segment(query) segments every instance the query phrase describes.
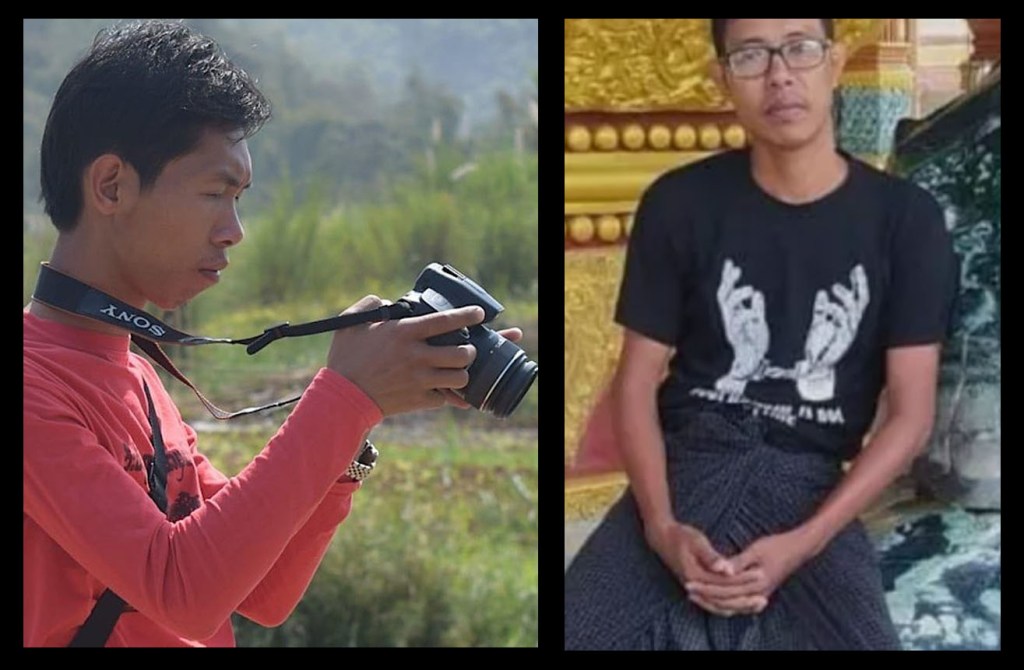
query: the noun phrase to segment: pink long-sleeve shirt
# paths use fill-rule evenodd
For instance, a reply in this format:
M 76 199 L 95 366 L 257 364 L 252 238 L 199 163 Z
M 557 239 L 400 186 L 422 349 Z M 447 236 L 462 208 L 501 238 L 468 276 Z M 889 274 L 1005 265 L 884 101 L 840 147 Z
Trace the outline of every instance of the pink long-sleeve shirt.
M 241 473 L 230 479 L 215 469 L 196 448 L 196 432 L 184 422 L 149 361 L 129 351 L 129 336 L 107 335 L 38 318 L 24 312 L 24 642 L 25 646 L 66 646 L 108 586 L 128 603 L 106 646 L 235 646 L 230 616 L 234 611 L 266 627 L 283 623 L 301 599 L 334 534 L 350 510 L 352 493 L 360 486 L 343 475 L 370 429 L 382 419 L 378 406 L 349 380 L 325 368 L 320 370 L 276 435 Z M 159 417 L 169 465 L 166 515 L 149 499 L 145 463 L 154 454 L 143 381 L 148 385 Z

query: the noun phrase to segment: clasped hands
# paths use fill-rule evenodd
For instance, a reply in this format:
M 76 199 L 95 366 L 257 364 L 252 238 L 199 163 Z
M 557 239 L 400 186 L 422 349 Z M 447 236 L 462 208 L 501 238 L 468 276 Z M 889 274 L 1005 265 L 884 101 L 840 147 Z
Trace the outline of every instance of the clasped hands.
M 684 586 L 691 601 L 708 612 L 722 616 L 759 613 L 765 609 L 774 591 L 801 565 L 811 557 L 812 553 L 809 541 L 800 529 L 763 537 L 750 544 L 744 551 L 728 558 L 716 551 L 707 538 L 699 529 L 673 521 L 653 527 L 646 531 L 648 543 Z

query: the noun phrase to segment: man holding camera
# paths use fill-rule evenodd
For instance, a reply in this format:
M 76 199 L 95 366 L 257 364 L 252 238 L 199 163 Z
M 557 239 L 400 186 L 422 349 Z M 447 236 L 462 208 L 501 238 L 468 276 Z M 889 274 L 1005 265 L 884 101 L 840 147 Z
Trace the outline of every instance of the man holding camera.
M 472 345 L 433 346 L 425 340 L 482 322 L 484 310 L 474 306 L 336 330 L 326 361 L 276 435 L 239 475 L 228 479 L 198 452 L 196 432 L 184 422 L 148 360 L 131 352 L 127 331 L 34 301 L 24 312 L 24 645 L 28 646 L 235 646 L 230 617 L 234 611 L 266 627 L 282 624 L 301 598 L 372 463 L 365 465 L 366 435 L 383 417 L 450 404 L 468 407 L 452 390 L 464 387 L 476 352 Z M 65 78 L 53 102 L 42 144 L 42 194 L 47 213 L 60 233 L 48 265 L 142 312 L 147 302 L 172 310 L 216 283 L 228 264 L 227 250 L 243 239 L 236 203 L 254 175 L 246 140 L 270 118 L 270 106 L 246 73 L 231 63 L 214 42 L 177 23 L 145 22 L 106 31 Z M 82 627 L 110 592 L 125 601 L 110 633 L 83 640 Z M 166 490 L 155 491 L 151 471 L 156 460 L 167 468 Z M 345 313 L 380 307 L 381 299 L 367 295 Z M 522 337 L 518 328 L 500 332 L 512 342 Z

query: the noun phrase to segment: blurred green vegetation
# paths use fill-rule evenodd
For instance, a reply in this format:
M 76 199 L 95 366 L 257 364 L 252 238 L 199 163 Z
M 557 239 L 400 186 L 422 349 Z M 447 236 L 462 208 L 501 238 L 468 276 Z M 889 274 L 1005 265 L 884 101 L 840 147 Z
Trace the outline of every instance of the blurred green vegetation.
M 537 642 L 537 457 L 535 432 L 466 428 L 450 422 L 444 422 L 419 436 L 404 428 L 384 427 L 375 432 L 374 441 L 381 452 L 380 466 L 355 496 L 351 513 L 339 529 L 305 597 L 288 620 L 277 629 L 267 629 L 234 615 L 238 646 L 536 646 Z M 219 469 L 230 475 L 237 474 L 271 436 L 273 428 L 210 433 L 202 435 L 201 447 Z
M 444 144 L 465 160 L 493 148 L 522 147 L 525 152 L 537 152 L 537 19 L 413 20 L 377 19 L 188 19 L 184 21 L 219 42 L 230 58 L 252 75 L 273 106 L 273 120 L 250 141 L 256 178 L 245 198 L 262 207 L 270 201 L 280 180 L 291 181 L 300 197 L 312 184 L 311 175 L 324 176 L 333 196 L 348 201 L 380 193 L 396 176 L 414 171 L 432 145 Z M 39 147 L 50 104 L 65 74 L 87 51 L 98 31 L 117 22 L 112 19 L 25 19 L 23 25 L 24 210 L 31 214 L 39 213 Z

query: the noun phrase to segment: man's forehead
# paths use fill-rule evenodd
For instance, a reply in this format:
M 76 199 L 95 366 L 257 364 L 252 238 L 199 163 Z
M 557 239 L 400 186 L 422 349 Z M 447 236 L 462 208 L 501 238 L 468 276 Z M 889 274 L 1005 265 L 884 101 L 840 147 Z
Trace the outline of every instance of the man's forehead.
M 251 169 L 251 162 L 246 154 L 245 158 L 239 157 L 224 157 L 218 160 L 207 160 L 198 165 L 197 170 L 203 177 L 213 177 L 224 176 L 236 181 L 240 181 L 248 179 Z
M 227 173 L 239 180 L 247 179 L 252 168 L 251 159 L 245 139 L 230 138 L 223 135 L 219 137 L 206 137 L 200 145 L 197 151 L 193 152 L 192 157 L 194 162 L 193 169 L 204 176 L 215 176 Z
M 728 22 L 726 29 L 726 38 L 729 43 L 736 43 L 748 41 L 762 41 L 771 42 L 788 36 L 809 35 L 824 36 L 824 27 L 821 19 L 733 19 Z

